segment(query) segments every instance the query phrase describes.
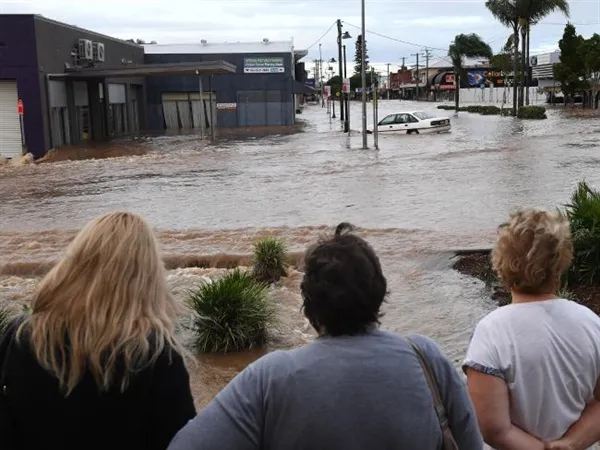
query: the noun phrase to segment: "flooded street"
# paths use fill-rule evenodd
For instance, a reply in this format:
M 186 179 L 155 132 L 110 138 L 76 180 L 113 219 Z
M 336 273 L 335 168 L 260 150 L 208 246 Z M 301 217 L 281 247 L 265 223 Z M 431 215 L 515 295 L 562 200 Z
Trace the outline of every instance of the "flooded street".
M 293 251 L 301 251 L 328 228 L 346 220 L 363 228 L 363 232 L 380 254 L 391 289 L 383 324 L 386 329 L 426 334 L 436 339 L 456 363 L 462 358 L 474 323 L 494 305 L 486 299 L 481 284 L 450 270 L 449 249 L 491 245 L 496 227 L 512 209 L 524 205 L 552 208 L 567 201 L 576 183 L 583 179 L 600 187 L 600 118 L 575 116 L 560 109 L 548 111 L 549 120 L 524 122 L 513 118 L 462 113 L 452 120 L 453 132 L 442 135 L 380 136 L 380 151 L 362 150 L 360 133 L 353 131 L 351 139 L 339 131 L 339 118 L 329 121 L 324 109 L 311 105 L 299 116 L 305 123 L 301 133 L 241 139 L 227 138 L 213 144 L 201 142 L 196 136 L 164 136 L 131 143 L 136 155 L 105 159 L 68 161 L 26 166 L 0 166 L 0 297 L 17 302 L 26 302 L 40 276 L 56 260 L 77 229 L 93 217 L 110 210 L 125 209 L 143 213 L 158 230 L 169 269 L 169 282 L 178 298 L 184 298 L 186 290 L 218 269 L 197 269 L 199 255 L 233 258 L 249 253 L 257 236 L 274 233 L 285 238 Z M 272 347 L 287 348 L 310 340 L 310 331 L 300 314 L 300 299 L 296 291 L 301 275 L 297 273 L 272 295 L 281 305 L 281 325 Z M 192 372 L 198 405 L 204 404 L 235 373 L 259 354 L 204 357 Z M 392 112 L 426 109 L 445 116 L 454 113 L 435 110 L 435 104 L 385 101 L 380 105 L 379 119 Z M 351 129 L 360 129 L 360 103 L 352 103 Z M 369 104 L 369 126 L 372 130 L 372 112 Z

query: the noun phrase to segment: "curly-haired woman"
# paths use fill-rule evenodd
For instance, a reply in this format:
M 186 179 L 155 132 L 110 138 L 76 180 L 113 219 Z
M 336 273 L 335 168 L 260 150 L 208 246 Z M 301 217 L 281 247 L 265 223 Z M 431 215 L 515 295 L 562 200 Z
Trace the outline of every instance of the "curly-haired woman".
M 492 264 L 501 281 L 512 294 L 512 303 L 497 309 L 481 320 L 476 327 L 463 365 L 467 375 L 469 393 L 475 406 L 481 431 L 487 444 L 497 449 L 514 449 L 533 450 L 547 448 L 586 449 L 600 437 L 600 411 L 596 400 L 600 398 L 600 318 L 586 307 L 558 296 L 562 277 L 571 264 L 573 250 L 569 222 L 561 213 L 525 209 L 512 214 L 508 222 L 500 226 L 496 245 L 492 253 Z

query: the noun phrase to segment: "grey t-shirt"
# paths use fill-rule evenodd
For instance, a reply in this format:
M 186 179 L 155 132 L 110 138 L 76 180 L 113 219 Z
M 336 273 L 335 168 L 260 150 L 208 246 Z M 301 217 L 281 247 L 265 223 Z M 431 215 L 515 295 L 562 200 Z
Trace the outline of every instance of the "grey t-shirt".
M 239 374 L 217 396 L 214 400 L 180 431 L 171 443 L 168 450 L 330 450 L 334 449 L 353 450 L 441 450 L 442 435 L 434 409 L 433 400 L 418 360 L 407 342 L 399 335 L 381 331 L 375 331 L 364 335 L 339 337 L 320 337 L 310 344 L 294 350 L 273 352 L 256 361 Z M 449 417 L 450 426 L 460 450 L 481 450 L 483 446 L 474 411 L 461 377 L 432 339 L 412 335 L 413 341 L 420 347 L 433 367 Z

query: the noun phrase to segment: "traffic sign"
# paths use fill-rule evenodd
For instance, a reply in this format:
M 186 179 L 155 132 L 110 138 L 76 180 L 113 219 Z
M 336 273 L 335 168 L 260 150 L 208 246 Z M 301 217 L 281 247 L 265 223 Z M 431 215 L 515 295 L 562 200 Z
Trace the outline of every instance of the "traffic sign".
M 18 114 L 22 116 L 24 113 L 23 101 L 20 98 L 17 103 L 17 108 Z

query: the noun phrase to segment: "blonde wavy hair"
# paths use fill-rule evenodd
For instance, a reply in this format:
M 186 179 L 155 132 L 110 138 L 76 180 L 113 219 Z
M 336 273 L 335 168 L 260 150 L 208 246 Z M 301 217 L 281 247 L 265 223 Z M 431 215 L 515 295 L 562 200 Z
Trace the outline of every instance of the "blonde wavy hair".
M 18 336 L 21 340 L 25 335 L 39 363 L 57 378 L 68 396 L 73 391 L 88 370 L 101 391 L 119 384 L 122 392 L 126 389 L 132 375 L 150 365 L 167 349 L 185 353 L 175 337 L 175 323 L 179 308 L 167 289 L 164 265 L 160 256 L 158 244 L 150 225 L 140 216 L 129 212 L 111 212 L 88 223 L 77 235 L 68 247 L 64 256 L 41 281 L 33 297 L 31 314 L 19 328 Z
M 497 243 L 492 253 L 492 261 L 493 267 L 503 284 L 511 290 L 524 294 L 536 294 L 555 293 L 560 287 L 562 275 L 566 272 L 572 262 L 573 248 L 571 237 L 570 225 L 567 218 L 559 212 L 551 212 L 529 208 L 520 210 L 511 214 L 509 221 L 499 226 Z

